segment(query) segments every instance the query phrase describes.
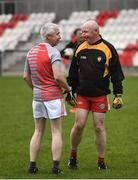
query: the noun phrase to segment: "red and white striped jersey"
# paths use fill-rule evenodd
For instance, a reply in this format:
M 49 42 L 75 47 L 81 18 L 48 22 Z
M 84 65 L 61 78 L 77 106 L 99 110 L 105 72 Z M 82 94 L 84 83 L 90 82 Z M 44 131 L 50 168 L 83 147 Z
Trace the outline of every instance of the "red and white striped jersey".
M 28 52 L 25 65 L 24 71 L 30 73 L 33 86 L 33 99 L 37 101 L 47 101 L 56 99 L 63 98 L 62 91 L 61 89 L 54 78 L 52 68 L 52 64 L 53 64 L 58 61 L 61 61 L 61 56 L 59 51 L 55 48 L 50 45 L 51 44 L 45 43 L 41 43 L 35 46 Z

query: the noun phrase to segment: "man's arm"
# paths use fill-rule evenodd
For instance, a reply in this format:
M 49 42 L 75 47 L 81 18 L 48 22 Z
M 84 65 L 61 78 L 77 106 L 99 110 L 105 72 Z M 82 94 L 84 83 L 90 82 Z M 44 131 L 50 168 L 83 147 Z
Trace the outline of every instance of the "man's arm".
M 25 72 L 24 71 L 23 78 L 25 80 L 29 87 L 33 89 L 33 87 L 30 74 L 31 73 Z
M 24 70 L 23 79 L 25 80 L 29 87 L 33 89 L 32 81 L 31 78 L 30 71 L 27 59 L 26 58 L 25 67 L 24 65 Z
M 124 78 L 124 76 L 121 66 L 119 59 L 119 57 L 116 50 L 113 47 L 112 52 L 112 58 L 110 64 L 110 68 L 111 80 L 113 84 L 113 93 L 115 96 L 112 103 L 112 107 L 116 109 L 120 109 L 122 107 L 123 103 L 122 97 L 123 91 L 123 87 L 122 82 Z
M 57 62 L 53 65 L 52 66 L 52 67 L 54 75 L 54 76 L 55 79 L 61 88 L 62 86 L 65 90 L 64 94 L 67 93 L 66 100 L 68 104 L 74 107 L 75 105 L 76 107 L 76 100 L 72 92 L 72 89 L 68 84 L 65 78 L 62 73 L 61 69 L 60 62 L 57 63 Z
M 53 63 L 52 67 L 53 71 L 53 74 L 55 79 L 59 85 L 59 86 L 63 88 L 64 88 L 68 93 L 71 89 L 68 84 L 63 74 L 62 75 L 61 67 L 61 63 L 57 61 L 58 62 Z
M 110 70 L 111 80 L 113 84 L 113 94 L 121 94 L 123 93 L 123 89 L 122 82 L 124 78 L 125 78 L 120 64 L 119 57 L 117 53 L 117 52 L 113 46 L 111 50 L 112 52 L 112 58 L 110 62 L 109 68 Z
M 72 91 L 75 92 L 76 92 L 76 90 L 78 82 L 78 61 L 76 57 L 75 58 L 75 54 L 74 54 L 71 64 L 69 71 L 69 76 L 68 74 L 67 80 L 68 84 L 72 87 Z

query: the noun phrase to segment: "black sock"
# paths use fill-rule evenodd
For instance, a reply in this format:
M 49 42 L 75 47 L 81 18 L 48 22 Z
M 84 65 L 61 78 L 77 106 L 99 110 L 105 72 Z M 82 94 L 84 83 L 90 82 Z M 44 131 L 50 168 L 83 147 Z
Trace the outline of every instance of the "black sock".
M 57 161 L 53 160 L 53 167 L 59 168 L 57 167 L 59 167 L 59 161 Z
M 36 167 L 36 162 L 32 161 L 30 161 L 30 167 Z

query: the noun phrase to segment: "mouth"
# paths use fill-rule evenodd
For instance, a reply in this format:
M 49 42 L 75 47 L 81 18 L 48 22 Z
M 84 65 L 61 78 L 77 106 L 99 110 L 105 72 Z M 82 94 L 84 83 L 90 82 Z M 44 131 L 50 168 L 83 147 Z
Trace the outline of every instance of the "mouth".
M 88 40 L 88 37 L 84 37 L 84 40 Z

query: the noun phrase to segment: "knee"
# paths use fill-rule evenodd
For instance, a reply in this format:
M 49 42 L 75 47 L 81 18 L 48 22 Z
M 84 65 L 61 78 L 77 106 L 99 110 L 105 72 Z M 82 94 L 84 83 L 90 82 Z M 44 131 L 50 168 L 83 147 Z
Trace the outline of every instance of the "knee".
M 80 123 L 76 123 L 78 124 L 75 124 L 75 128 L 78 132 L 82 132 L 84 128 L 84 124 Z
M 39 130 L 36 129 L 34 133 L 37 137 L 41 137 L 43 135 L 43 131 Z
M 104 132 L 104 126 L 96 126 L 95 129 L 96 134 L 100 134 Z

